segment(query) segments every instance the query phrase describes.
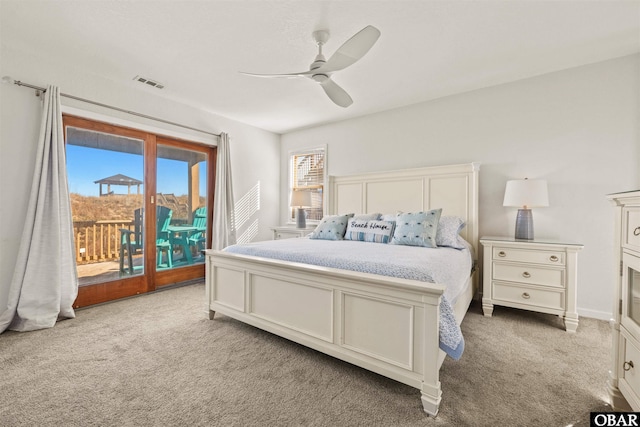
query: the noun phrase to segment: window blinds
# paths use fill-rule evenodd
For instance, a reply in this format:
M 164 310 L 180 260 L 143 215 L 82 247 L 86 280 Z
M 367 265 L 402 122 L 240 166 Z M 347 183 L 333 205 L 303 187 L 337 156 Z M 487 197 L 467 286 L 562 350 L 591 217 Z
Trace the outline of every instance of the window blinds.
M 290 197 L 293 190 L 299 190 L 311 192 L 312 207 L 305 209 L 308 220 L 318 220 L 322 219 L 323 213 L 323 191 L 325 172 L 325 152 L 324 148 L 318 148 L 290 154 Z M 295 218 L 295 209 L 291 208 L 290 215 L 291 220 Z

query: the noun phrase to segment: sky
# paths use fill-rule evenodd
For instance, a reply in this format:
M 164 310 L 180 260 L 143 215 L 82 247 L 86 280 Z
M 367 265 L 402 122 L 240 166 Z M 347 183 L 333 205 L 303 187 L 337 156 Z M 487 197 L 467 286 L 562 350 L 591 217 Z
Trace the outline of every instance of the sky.
M 67 166 L 67 172 L 70 192 L 88 196 L 99 196 L 99 185 L 93 182 L 114 175 L 120 174 L 143 181 L 143 155 L 91 148 L 75 145 L 67 144 L 66 148 Z M 177 196 L 188 194 L 187 163 L 183 161 L 164 159 L 158 159 L 157 169 L 158 173 L 157 184 L 157 192 L 162 193 L 172 193 Z M 201 166 L 200 181 L 200 195 L 206 195 L 206 178 L 205 167 Z M 118 194 L 127 194 L 127 186 L 111 186 L 111 190 Z M 135 194 L 136 190 L 135 186 L 130 189 Z M 107 191 L 106 184 L 103 188 L 103 192 Z M 145 186 L 141 185 L 141 194 Z

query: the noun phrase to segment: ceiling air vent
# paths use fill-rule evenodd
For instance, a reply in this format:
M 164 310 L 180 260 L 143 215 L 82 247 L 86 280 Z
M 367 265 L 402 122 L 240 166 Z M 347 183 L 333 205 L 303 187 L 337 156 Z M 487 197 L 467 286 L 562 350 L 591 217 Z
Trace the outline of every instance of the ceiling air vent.
M 161 89 L 165 88 L 163 84 L 156 81 L 139 76 L 135 76 L 133 80 L 147 85 L 153 87 L 160 89 Z

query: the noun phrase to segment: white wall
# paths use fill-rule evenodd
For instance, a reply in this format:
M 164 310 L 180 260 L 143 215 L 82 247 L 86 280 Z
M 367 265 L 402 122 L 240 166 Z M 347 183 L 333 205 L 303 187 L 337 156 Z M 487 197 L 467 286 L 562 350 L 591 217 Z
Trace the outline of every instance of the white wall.
M 516 209 L 501 206 L 507 179 L 539 178 L 548 180 L 550 207 L 534 209 L 535 236 L 585 244 L 585 249 L 579 254 L 578 299 L 579 314 L 608 320 L 613 309 L 612 290 L 614 281 L 612 209 L 605 198 L 605 194 L 640 188 L 640 55 L 634 55 L 493 87 L 341 122 L 293 132 L 282 136 L 281 163 L 285 166 L 289 150 L 328 144 L 327 168 L 330 175 L 337 175 L 476 161 L 480 162 L 480 235 L 514 235 Z M 280 202 L 281 222 L 286 221 L 287 171 L 281 172 L 281 193 Z
M 280 139 L 279 135 L 236 122 L 208 112 L 164 99 L 153 93 L 153 88 L 138 87 L 132 82 L 121 83 L 82 73 L 65 64 L 57 63 L 49 58 L 41 58 L 13 50 L 3 45 L 0 51 L 0 76 L 8 76 L 38 86 L 57 85 L 65 93 L 216 133 L 223 132 L 229 133 L 235 201 L 252 201 L 243 205 L 252 209 L 245 209 L 244 221 L 239 228 L 239 236 L 244 239 L 262 240 L 271 238 L 270 226 L 278 223 Z M 6 306 L 16 255 L 20 241 L 32 180 L 35 152 L 41 117 L 41 103 L 32 90 L 14 85 L 0 85 L 0 307 Z M 179 128 L 62 98 L 63 106 L 78 107 L 99 113 L 167 130 L 167 134 L 175 135 L 180 134 L 198 140 L 207 140 L 206 136 Z

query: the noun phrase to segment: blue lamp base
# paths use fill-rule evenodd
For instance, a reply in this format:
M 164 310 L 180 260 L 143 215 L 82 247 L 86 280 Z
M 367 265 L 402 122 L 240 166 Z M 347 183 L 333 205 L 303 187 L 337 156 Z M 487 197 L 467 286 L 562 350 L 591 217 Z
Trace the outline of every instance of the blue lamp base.
M 534 238 L 533 220 L 532 213 L 531 209 L 519 209 L 517 214 L 515 230 L 515 238 L 523 240 L 533 240 Z
M 306 228 L 306 217 L 305 213 L 304 208 L 297 208 L 296 217 L 296 224 L 297 228 L 303 229 Z

